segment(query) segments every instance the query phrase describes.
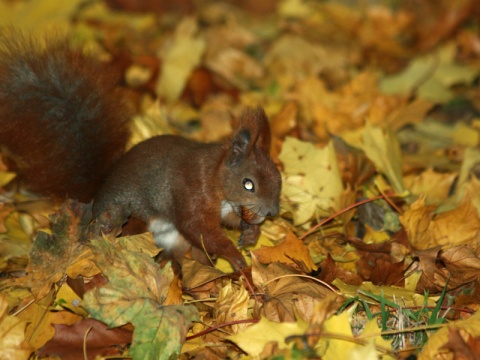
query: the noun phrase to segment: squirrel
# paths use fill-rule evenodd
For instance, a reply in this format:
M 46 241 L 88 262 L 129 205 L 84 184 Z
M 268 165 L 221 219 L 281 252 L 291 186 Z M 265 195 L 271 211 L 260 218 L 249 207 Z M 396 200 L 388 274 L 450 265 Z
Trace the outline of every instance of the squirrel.
M 0 39 L 0 142 L 10 168 L 17 172 L 17 177 L 27 189 L 59 199 L 72 198 L 85 202 L 93 201 L 93 215 L 96 219 L 113 208 L 120 209 L 124 218 L 132 216 L 145 222 L 154 236 L 157 246 L 164 248 L 178 260 L 190 249 L 206 261 L 203 249 L 209 254 L 225 257 L 236 270 L 246 267 L 245 259 L 225 234 L 221 225 L 241 229 L 240 245 L 254 244 L 260 233 L 259 225 L 265 218 L 278 215 L 281 184 L 280 173 L 269 155 L 271 136 L 268 120 L 262 108 L 248 108 L 243 111 L 232 136 L 221 143 L 200 143 L 175 135 L 160 135 L 141 142 L 125 153 L 126 144 L 129 137 L 129 117 L 125 98 L 117 87 L 119 76 L 69 44 L 66 40 L 49 41 L 44 48 L 35 39 L 18 34 Z

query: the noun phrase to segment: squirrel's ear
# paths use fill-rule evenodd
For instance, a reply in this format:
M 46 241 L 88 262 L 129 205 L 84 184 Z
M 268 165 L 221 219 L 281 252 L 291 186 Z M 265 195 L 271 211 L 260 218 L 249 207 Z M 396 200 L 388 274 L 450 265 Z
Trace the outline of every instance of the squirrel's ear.
M 271 138 L 271 133 L 269 123 L 266 115 L 262 107 L 257 107 L 255 108 L 246 108 L 242 113 L 239 120 L 239 127 L 249 129 L 251 134 L 251 147 L 255 146 L 263 152 L 268 154 L 270 152 Z
M 243 129 L 237 133 L 236 133 L 232 140 L 230 151 L 227 159 L 227 163 L 229 166 L 233 166 L 243 159 L 248 155 L 250 149 L 251 137 L 251 132 L 247 129 Z

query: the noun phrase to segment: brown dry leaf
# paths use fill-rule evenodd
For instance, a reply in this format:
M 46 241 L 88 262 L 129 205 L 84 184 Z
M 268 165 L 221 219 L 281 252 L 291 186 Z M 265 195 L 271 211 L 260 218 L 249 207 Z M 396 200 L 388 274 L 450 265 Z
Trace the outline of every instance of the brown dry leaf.
M 259 40 L 255 34 L 245 26 L 236 21 L 227 21 L 211 26 L 206 34 L 207 38 L 205 56 L 203 60 L 204 66 L 227 83 L 229 88 L 248 90 L 251 85 L 261 79 L 264 75 L 264 68 L 259 61 L 245 52 L 245 49 L 256 44 Z M 228 13 L 223 15 L 229 17 Z
M 413 252 L 413 256 L 418 259 L 418 263 L 416 269 L 422 272 L 420 279 L 418 282 L 415 290 L 418 292 L 422 292 L 427 291 L 434 293 L 438 292 L 444 287 L 437 282 L 437 273 L 442 271 L 442 269 L 438 269 L 437 266 L 438 255 L 440 251 L 440 246 L 423 250 L 418 250 Z M 445 278 L 445 273 L 440 277 L 443 281 Z
M 327 283 L 331 283 L 337 278 L 348 284 L 353 285 L 359 285 L 363 282 L 363 278 L 358 274 L 347 270 L 338 265 L 338 263 L 334 261 L 331 255 L 328 253 L 326 259 L 321 262 L 321 272 L 317 277 Z
M 416 200 L 404 214 L 400 216 L 400 220 L 406 231 L 411 245 L 418 250 L 428 249 L 440 245 L 443 249 L 447 249 L 461 245 L 469 245 L 475 248 L 478 246 L 480 231 L 480 219 L 476 209 L 472 204 L 469 199 L 464 199 L 460 205 L 455 209 L 441 214 L 435 214 L 435 209 L 431 206 L 425 206 L 425 196 L 421 196 Z
M 468 334 L 462 331 L 455 329 L 450 329 L 448 337 L 448 343 L 444 345 L 442 349 L 446 349 L 453 353 L 453 358 L 456 360 L 480 360 L 480 336 L 473 337 Z
M 182 281 L 184 288 L 189 290 L 194 289 L 200 286 L 208 283 L 212 281 L 225 276 L 226 274 L 212 266 L 207 266 L 200 263 L 196 261 L 191 259 L 185 258 L 182 263 L 182 272 L 183 276 Z
M 440 258 L 450 275 L 449 286 L 455 288 L 467 283 L 473 282 L 478 279 L 480 272 L 480 259 L 476 253 L 466 246 L 458 246 L 446 250 L 440 253 Z
M 252 254 L 252 278 L 255 285 L 264 291 L 267 296 L 262 308 L 262 314 L 272 321 L 293 321 L 299 316 L 303 319 L 310 319 L 314 314 L 315 305 L 321 301 L 326 295 L 333 294 L 331 290 L 320 284 L 313 278 L 297 272 L 285 265 L 278 263 L 273 263 L 266 267 L 260 264 L 254 254 Z
M 388 254 L 363 253 L 359 260 L 357 262 L 358 273 L 363 276 L 364 280 L 370 281 L 374 284 L 380 286 L 385 285 L 404 286 L 404 272 L 405 266 L 404 261 L 397 262 Z
M 318 269 L 317 267 L 313 262 L 309 254 L 309 250 L 305 245 L 291 230 L 287 235 L 284 241 L 277 245 L 272 247 L 268 247 L 262 246 L 260 249 L 253 251 L 259 262 L 263 264 L 269 264 L 276 261 L 291 265 L 300 265 L 301 270 L 306 273 L 309 273 Z
M 54 337 L 43 347 L 39 353 L 40 356 L 57 356 L 67 360 L 82 359 L 86 351 L 89 359 L 93 359 L 97 356 L 117 356 L 123 354 L 120 350 L 119 346 L 124 346 L 132 341 L 132 331 L 120 328 L 110 329 L 104 324 L 94 319 L 84 319 L 71 324 L 64 324 L 58 323 L 54 325 L 55 331 Z
M 461 286 L 473 283 L 477 280 L 480 272 L 480 259 L 472 250 L 465 246 L 458 246 L 442 251 L 439 246 L 425 250 L 414 252 L 414 256 L 418 258 L 418 269 L 422 271 L 422 275 L 416 287 L 416 291 L 421 292 L 427 290 L 433 293 L 438 293 L 448 284 L 447 290 L 455 289 Z
M 169 290 L 167 294 L 167 296 L 164 302 L 165 307 L 166 306 L 173 305 L 179 305 L 183 304 L 184 300 L 182 294 L 183 296 L 183 288 L 179 279 L 180 275 L 175 273 L 174 272 L 174 277 L 172 281 L 169 286 Z
M 299 109 L 297 103 L 292 101 L 285 104 L 280 111 L 270 118 L 270 125 L 272 133 L 272 137 L 275 139 L 283 139 L 294 129 L 297 124 L 297 118 Z
M 86 205 L 71 202 L 65 204 L 60 212 L 52 216 L 52 235 L 42 232 L 38 233 L 30 255 L 30 261 L 26 269 L 28 275 L 17 280 L 16 284 L 20 286 L 29 287 L 36 298 L 41 299 L 49 293 L 53 284 L 61 280 L 67 274 L 67 269 L 71 270 L 71 277 L 75 278 L 85 270 L 88 276 L 93 275 L 99 271 L 91 260 L 91 254 L 87 247 L 78 242 L 87 226 L 90 219 Z

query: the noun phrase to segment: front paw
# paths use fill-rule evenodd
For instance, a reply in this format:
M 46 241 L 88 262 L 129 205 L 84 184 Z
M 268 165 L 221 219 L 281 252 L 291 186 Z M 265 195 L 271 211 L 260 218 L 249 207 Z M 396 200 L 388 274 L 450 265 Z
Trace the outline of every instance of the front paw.
M 240 247 L 250 246 L 251 245 L 255 245 L 259 236 L 260 236 L 260 226 L 256 225 L 251 225 L 247 223 L 243 220 L 241 223 L 241 231 L 242 229 L 241 235 L 239 239 L 238 244 Z
M 247 264 L 244 258 L 240 253 L 239 255 L 229 259 L 230 262 L 235 270 L 238 271 L 242 270 L 246 268 L 247 268 Z

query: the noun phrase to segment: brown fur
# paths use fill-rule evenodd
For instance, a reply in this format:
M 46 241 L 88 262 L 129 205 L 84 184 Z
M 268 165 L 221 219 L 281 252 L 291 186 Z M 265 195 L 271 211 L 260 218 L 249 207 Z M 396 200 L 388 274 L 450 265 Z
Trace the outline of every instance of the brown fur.
M 90 57 L 83 55 L 81 50 L 73 48 L 64 40 L 48 39 L 46 48 L 37 40 L 11 30 L 3 34 L 0 40 L 0 144 L 6 153 L 9 164 L 17 174 L 22 184 L 32 191 L 62 199 L 67 197 L 85 201 L 89 201 L 112 165 L 123 153 L 129 136 L 128 112 L 122 96 L 115 86 L 118 79 L 111 70 L 107 71 L 104 66 Z
M 231 241 L 227 238 L 221 224 L 242 229 L 242 240 L 244 244 L 254 243 L 259 236 L 259 224 L 266 216 L 274 216 L 278 213 L 281 182 L 280 175 L 268 153 L 270 142 L 270 131 L 267 118 L 261 108 L 244 110 L 236 130 L 231 138 L 222 143 L 210 144 L 199 143 L 177 136 L 168 135 L 154 137 L 139 144 L 124 155 L 111 172 L 95 198 L 94 216 L 98 216 L 112 206 L 121 206 L 125 216 L 132 215 L 150 224 L 158 245 L 167 249 L 172 242 L 176 245 L 169 248 L 177 259 L 185 252 L 189 243 L 195 249 L 206 249 L 208 253 L 226 257 L 237 269 L 246 266 L 243 257 Z M 250 191 L 243 186 L 246 178 L 254 183 L 255 191 Z M 166 239 L 176 237 L 175 241 L 167 242 Z M 232 207 L 225 206 L 226 202 Z

